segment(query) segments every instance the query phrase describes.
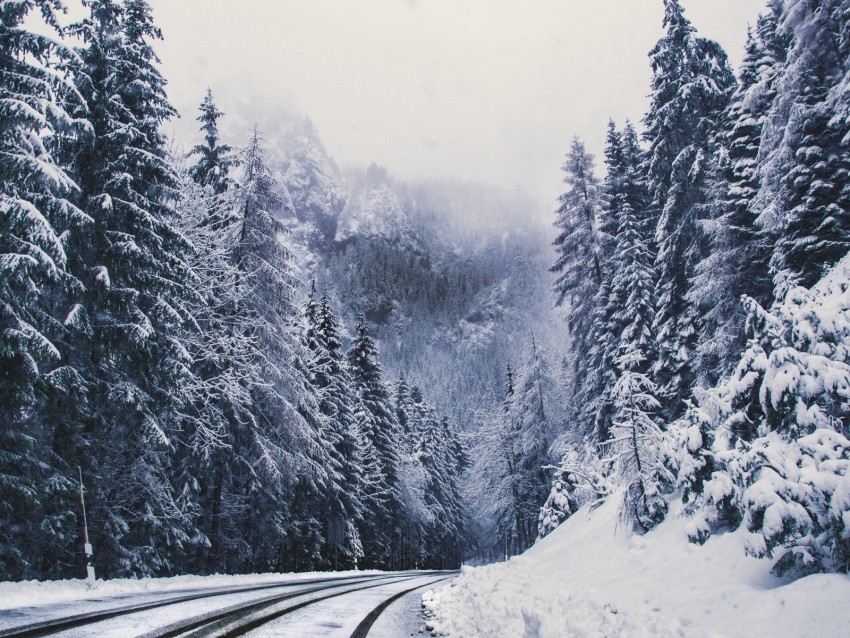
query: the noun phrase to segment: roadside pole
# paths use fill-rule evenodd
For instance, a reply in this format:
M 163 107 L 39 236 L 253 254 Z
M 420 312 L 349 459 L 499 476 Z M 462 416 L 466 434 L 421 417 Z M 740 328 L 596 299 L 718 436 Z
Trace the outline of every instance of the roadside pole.
M 95 571 L 92 560 L 93 558 L 93 548 L 89 541 L 85 503 L 81 467 L 78 465 L 79 483 L 79 491 L 83 517 L 84 551 L 86 559 L 87 581 L 94 582 L 96 578 Z

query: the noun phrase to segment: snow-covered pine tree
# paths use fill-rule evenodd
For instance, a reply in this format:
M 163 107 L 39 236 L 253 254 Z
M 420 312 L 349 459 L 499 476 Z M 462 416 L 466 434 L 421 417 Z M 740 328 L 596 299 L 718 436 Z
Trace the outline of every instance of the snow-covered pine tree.
M 602 186 L 606 201 L 609 205 L 606 209 L 606 213 L 603 217 L 604 221 L 601 225 L 605 235 L 612 237 L 616 235 L 616 219 L 610 219 L 610 215 L 607 214 L 610 209 L 610 203 L 612 199 L 623 191 L 624 184 L 621 177 L 625 169 L 626 161 L 623 143 L 623 133 L 618 130 L 614 120 L 610 119 L 607 126 L 606 136 L 605 157 L 606 175 Z
M 33 0 L 26 2 L 4 2 L 0 8 L 0 423 L 0 579 L 78 576 L 79 566 L 68 560 L 70 544 L 77 542 L 75 516 L 67 506 L 75 475 L 62 458 L 41 454 L 50 449 L 51 441 L 39 439 L 40 423 L 49 421 L 84 390 L 77 368 L 68 365 L 63 323 L 79 319 L 79 307 L 73 304 L 80 289 L 79 281 L 69 273 L 66 253 L 68 233 L 80 233 L 92 220 L 73 204 L 77 188 L 58 152 L 64 146 L 73 146 L 75 136 L 86 134 L 86 123 L 72 120 L 66 109 L 82 103 L 71 80 L 59 69 L 75 59 L 72 50 L 43 31 L 61 32 L 56 16 L 65 10 L 61 0 Z M 55 439 L 77 438 L 80 432 L 60 421 L 55 430 Z M 39 502 L 47 500 L 60 501 L 55 508 Z M 38 494 L 45 485 L 50 493 Z
M 194 181 L 203 186 L 209 186 L 215 195 L 222 194 L 230 187 L 231 182 L 227 172 L 237 164 L 237 159 L 233 154 L 233 148 L 229 145 L 219 142 L 218 121 L 223 114 L 215 105 L 213 100 L 212 91 L 208 88 L 207 93 L 199 109 L 200 113 L 196 120 L 201 123 L 201 129 L 204 133 L 205 143 L 194 146 L 190 152 L 190 156 L 199 156 L 196 164 L 190 168 L 190 174 Z
M 655 333 L 658 340 L 658 358 L 653 372 L 664 400 L 663 411 L 667 417 L 681 414 L 694 377 L 691 361 L 698 333 L 697 318 L 687 296 L 695 266 L 704 256 L 705 242 L 698 225 L 705 199 L 704 187 L 713 147 L 713 139 L 718 132 L 734 81 L 725 53 L 717 43 L 697 36 L 694 28 L 686 18 L 678 0 L 665 0 L 664 34 L 649 54 L 653 73 L 650 109 L 644 118 L 645 130 L 644 137 L 648 145 L 645 167 L 656 224 L 656 297 L 658 305 Z
M 584 145 L 578 138 L 573 138 L 563 169 L 568 190 L 559 197 L 560 204 L 554 225 L 560 231 L 553 243 L 559 256 L 549 270 L 558 274 L 554 287 L 558 295 L 557 304 L 568 302 L 570 309 L 570 327 L 576 344 L 580 347 L 587 334 L 591 310 L 588 306 L 601 280 L 599 214 L 601 204 L 599 183 L 594 173 L 593 156 L 587 152 Z
M 644 362 L 649 361 L 655 345 L 652 330 L 654 319 L 652 272 L 653 256 L 643 227 L 636 211 L 627 203 L 621 203 L 615 254 L 612 259 L 613 276 L 611 284 L 609 333 L 619 336 L 614 354 L 621 362 L 615 365 L 622 371 L 622 356 L 628 352 L 640 351 Z M 636 362 L 631 364 L 629 369 L 648 372 L 646 366 L 642 367 Z
M 552 463 L 549 453 L 549 448 L 554 438 L 555 426 L 552 401 L 554 394 L 554 383 L 548 368 L 548 364 L 538 347 L 533 334 L 523 354 L 520 367 L 515 374 L 515 386 L 508 413 L 508 420 L 513 429 L 509 434 L 513 450 L 514 488 L 517 500 L 516 507 L 517 541 L 522 552 L 536 540 L 539 514 L 549 491 L 550 475 L 544 468 Z
M 423 546 L 425 559 L 423 567 L 441 569 L 457 567 L 461 562 L 465 523 L 462 500 L 459 488 L 459 479 L 468 462 L 463 446 L 446 418 L 432 414 L 421 422 L 423 427 L 419 433 L 416 454 L 425 474 L 425 502 L 431 513 L 430 523 L 425 529 Z
M 233 208 L 232 179 L 228 172 L 238 164 L 227 145 L 218 145 L 217 121 L 223 115 L 213 106 L 209 92 L 199 120 L 207 145 L 197 145 L 192 154 L 202 155 L 195 165 L 185 168 L 186 158 L 181 158 L 181 196 L 178 206 L 178 225 L 193 247 L 189 262 L 194 275 L 191 285 L 196 294 L 188 302 L 196 323 L 183 336 L 193 360 L 196 380 L 183 415 L 184 425 L 179 436 L 179 446 L 186 451 L 174 464 L 177 474 L 173 480 L 180 499 L 196 508 L 198 533 L 192 539 L 193 546 L 178 552 L 183 572 L 218 573 L 235 568 L 227 556 L 244 554 L 245 540 L 241 537 L 240 523 L 246 514 L 244 503 L 244 470 L 251 467 L 253 432 L 257 429 L 251 389 L 264 384 L 256 336 L 260 329 L 259 320 L 244 300 L 243 274 L 233 257 L 235 226 L 239 220 Z
M 595 436 L 585 439 L 584 446 L 575 439 L 561 441 L 558 446 L 567 448 L 553 479 L 549 495 L 540 513 L 538 533 L 542 536 L 548 533 L 571 513 L 580 502 L 606 496 L 612 488 L 606 485 L 613 477 L 608 477 L 613 457 L 601 461 L 588 443 L 612 450 L 612 438 L 622 438 L 624 422 L 623 372 L 647 374 L 655 345 L 652 330 L 654 318 L 654 285 L 652 238 L 653 229 L 647 214 L 647 194 L 640 173 L 642 154 L 634 127 L 628 122 L 620 132 L 612 122 L 608 129 L 606 149 L 606 163 L 608 170 L 604 184 L 605 204 L 602 216 L 608 253 L 602 263 L 603 278 L 597 294 L 592 323 L 592 342 L 581 387 L 586 420 L 593 425 Z M 640 352 L 641 364 L 630 362 L 628 371 L 623 368 L 625 352 Z M 650 380 L 642 377 L 638 382 L 650 384 Z M 652 403 L 642 398 L 637 403 Z
M 780 238 L 775 247 L 772 259 L 773 271 L 792 277 L 803 286 L 811 286 L 850 250 L 850 176 L 850 123 L 845 75 L 850 69 L 846 32 L 848 5 L 845 0 L 829 0 L 823 3 L 798 2 L 787 2 L 784 27 L 794 33 L 781 86 L 784 100 L 781 106 L 792 108 L 784 113 L 785 129 L 778 162 L 768 162 L 766 168 L 781 185 L 771 202 L 779 214 Z
M 594 433 L 590 438 L 598 443 L 609 439 L 613 408 L 611 393 L 617 376 L 615 362 L 622 326 L 612 324 L 614 313 L 619 312 L 626 300 L 622 296 L 622 290 L 612 288 L 612 278 L 623 265 L 616 260 L 618 226 L 625 207 L 629 207 L 630 223 L 634 225 L 635 232 L 645 233 L 646 196 L 639 177 L 639 165 L 641 154 L 635 130 L 629 122 L 621 133 L 610 121 L 607 135 L 606 154 L 607 173 L 603 186 L 605 202 L 600 215 L 605 251 L 600 260 L 602 272 L 601 281 L 594 300 L 589 339 L 591 346 L 586 356 L 577 397 L 584 423 L 581 431 Z M 644 218 L 636 217 L 637 212 L 643 213 Z M 650 270 L 648 281 L 652 281 Z
M 623 194 L 614 198 L 622 201 L 617 205 L 619 219 L 615 254 L 611 261 L 612 274 L 608 331 L 613 335 L 619 335 L 616 348 L 613 352 L 616 379 L 610 391 L 614 411 L 611 427 L 611 439 L 602 442 L 606 449 L 611 451 L 615 474 L 626 489 L 626 505 L 624 513 L 639 531 L 647 531 L 660 522 L 666 511 L 666 502 L 661 495 L 661 483 L 665 476 L 662 432 L 652 415 L 661 407 L 654 395 L 655 387 L 649 376 L 649 363 L 655 344 L 652 328 L 654 320 L 652 273 L 652 254 L 646 234 L 646 227 Z M 635 178 L 634 171 L 624 171 L 624 182 Z
M 402 371 L 394 386 L 394 400 L 397 418 L 402 432 L 405 437 L 409 439 L 411 433 L 417 429 L 415 424 L 416 412 L 416 404 L 413 397 L 411 388 L 407 381 L 405 374 Z M 410 447 L 409 440 L 405 446 Z M 421 390 L 417 391 L 421 394 Z
M 593 313 L 591 317 L 590 340 L 591 345 L 581 366 L 581 374 L 576 380 L 577 390 L 571 403 L 575 406 L 573 411 L 580 420 L 577 434 L 582 437 L 572 436 L 571 444 L 578 445 L 581 438 L 599 443 L 609 438 L 613 406 L 611 399 L 611 389 L 616 378 L 614 360 L 618 336 L 607 329 L 610 321 L 611 271 L 607 264 L 600 286 L 593 301 Z
M 784 59 L 784 52 L 771 24 L 778 20 L 778 8 L 774 2 L 766 15 L 760 16 L 756 31 L 749 31 L 737 89 L 732 97 L 726 116 L 728 130 L 721 136 L 707 190 L 709 194 L 709 217 L 701 224 L 710 241 L 710 251 L 697 267 L 692 289 L 687 298 L 699 309 L 701 328 L 697 350 L 699 374 L 712 384 L 730 370 L 744 348 L 745 310 L 739 299 L 744 294 L 768 306 L 772 298 L 773 286 L 769 271 L 770 255 L 774 241 L 769 232 L 759 226 L 752 204 L 759 188 L 758 161 L 762 132 L 768 112 L 776 95 L 775 83 Z
M 241 159 L 243 174 L 234 192 L 233 258 L 240 269 L 240 280 L 237 284 L 250 315 L 256 319 L 256 339 L 264 383 L 251 388 L 257 428 L 252 431 L 252 474 L 246 478 L 243 497 L 248 501 L 248 513 L 242 524 L 245 541 L 251 549 L 250 562 L 243 562 L 238 569 L 264 570 L 277 569 L 314 569 L 320 564 L 325 522 L 321 520 L 320 505 L 325 491 L 331 488 L 335 470 L 321 437 L 323 422 L 307 367 L 309 355 L 296 332 L 298 311 L 294 304 L 297 281 L 292 272 L 291 253 L 284 243 L 287 230 L 274 214 L 281 204 L 265 162 L 259 132 L 255 129 Z
M 308 365 L 313 385 L 317 390 L 320 411 L 326 417 L 322 434 L 336 476 L 325 493 L 326 504 L 323 509 L 331 519 L 344 519 L 347 535 L 340 553 L 344 565 L 356 566 L 363 554 L 359 530 L 366 524 L 363 494 L 365 490 L 363 468 L 357 465 L 363 452 L 357 448 L 362 445 L 362 438 L 359 434 L 359 425 L 355 417 L 355 397 L 342 348 L 338 325 L 327 294 L 323 293 L 319 304 L 315 300 L 315 285 L 313 284 L 305 306 L 305 343 L 310 355 Z M 328 547 L 328 561 L 334 554 L 333 549 Z
M 404 506 L 406 522 L 401 541 L 401 568 L 412 568 L 423 565 L 428 557 L 423 541 L 426 537 L 428 526 L 434 523 L 434 515 L 426 500 L 426 493 L 428 477 L 418 450 L 421 434 L 425 428 L 424 424 L 432 411 L 424 401 L 421 390 L 418 386 L 410 386 L 402 372 L 395 384 L 394 393 L 394 405 L 401 435 L 399 448 L 400 458 L 399 487 L 401 500 Z
M 613 426 L 613 438 L 606 442 L 607 462 L 612 463 L 615 472 L 625 491 L 625 496 L 622 513 L 624 519 L 630 522 L 636 532 L 643 533 L 650 530 L 662 521 L 668 506 L 662 494 L 662 479 L 665 475 L 663 450 L 664 434 L 651 415 L 661 407 L 654 397 L 655 387 L 650 379 L 644 374 L 631 369 L 632 364 L 640 361 L 633 352 L 624 354 L 619 363 L 623 369 L 615 385 L 613 393 L 617 411 Z
M 399 524 L 403 508 L 400 500 L 399 483 L 399 447 L 401 432 L 392 403 L 389 391 L 383 380 L 383 374 L 378 358 L 377 346 L 369 334 L 365 321 L 362 317 L 357 320 L 355 337 L 346 355 L 353 388 L 359 405 L 359 423 L 375 454 L 382 481 L 378 494 L 383 506 L 374 515 L 371 534 L 364 539 L 369 548 L 367 555 L 370 565 L 386 565 L 389 561 L 398 560 L 401 528 Z
M 358 494 L 363 508 L 364 524 L 359 531 L 363 553 L 373 558 L 365 564 L 383 567 L 388 559 L 390 539 L 385 530 L 377 526 L 387 522 L 389 515 L 390 496 L 387 489 L 387 480 L 376 448 L 370 435 L 375 429 L 374 418 L 363 402 L 357 396 L 354 405 L 354 424 L 350 431 L 350 435 L 355 442 L 353 466 L 358 469 L 359 475 Z
M 558 304 L 568 302 L 567 324 L 570 332 L 571 368 L 572 375 L 570 408 L 576 422 L 576 436 L 597 437 L 597 411 L 604 409 L 593 391 L 600 382 L 599 369 L 592 366 L 600 360 L 600 340 L 605 338 L 599 332 L 599 314 L 604 306 L 608 280 L 604 266 L 606 237 L 603 232 L 611 229 L 603 210 L 605 205 L 602 189 L 594 173 L 593 156 L 586 151 L 584 145 L 578 138 L 574 138 L 563 167 L 565 173 L 564 182 L 570 187 L 560 198 L 561 205 L 556 214 L 555 226 L 560 232 L 553 243 L 559 257 L 549 270 L 559 274 L 554 284 Z M 619 140 L 609 138 L 609 145 Z
M 516 373 L 508 363 L 505 375 L 504 398 L 501 409 L 486 417 L 478 432 L 471 456 L 472 460 L 471 476 L 475 477 L 471 490 L 471 498 L 477 502 L 479 508 L 493 518 L 498 534 L 502 537 L 506 553 L 516 554 L 526 550 L 537 538 L 539 513 L 550 490 L 551 475 L 543 468 L 551 463 L 548 453 L 555 427 L 550 412 L 554 387 L 545 361 L 533 338 L 523 354 L 522 364 Z
M 505 372 L 504 399 L 500 407 L 480 416 L 471 453 L 472 463 L 470 474 L 469 494 L 477 509 L 493 521 L 494 531 L 499 538 L 496 548 L 496 555 L 520 552 L 516 537 L 518 501 L 514 487 L 514 450 L 510 417 L 513 408 L 514 386 L 514 376 L 512 368 L 508 362 Z
M 167 155 L 159 126 L 175 113 L 166 98 L 152 42 L 160 37 L 145 0 L 90 0 L 88 17 L 72 28 L 81 43 L 75 78 L 86 101 L 94 135 L 75 155 L 73 169 L 80 188 L 80 206 L 94 221 L 82 235 L 71 235 L 68 263 L 85 288 L 74 329 L 75 348 L 71 359 L 86 377 L 88 398 L 83 413 L 89 445 L 84 458 L 77 459 L 90 479 L 92 515 L 104 523 L 93 531 L 99 573 L 105 576 L 165 574 L 172 570 L 167 549 L 185 542 L 193 530 L 192 522 L 177 504 L 169 477 L 179 412 L 187 399 L 192 361 L 179 336 L 194 321 L 186 305 L 192 273 L 186 260 L 191 247 L 174 225 L 177 177 Z

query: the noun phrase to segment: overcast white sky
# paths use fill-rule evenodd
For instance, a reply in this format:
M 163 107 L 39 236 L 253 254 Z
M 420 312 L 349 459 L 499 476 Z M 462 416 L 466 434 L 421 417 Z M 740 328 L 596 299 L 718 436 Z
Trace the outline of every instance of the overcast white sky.
M 647 53 L 661 34 L 663 0 L 150 0 L 166 41 L 157 45 L 172 101 L 184 117 L 174 125 L 178 139 L 196 141 L 196 110 L 208 85 L 212 88 L 222 111 L 254 118 L 264 111 L 260 126 L 273 128 L 275 103 L 294 105 L 313 120 L 331 155 L 342 165 L 382 164 L 400 179 L 451 177 L 521 187 L 550 203 L 561 191 L 560 166 L 573 133 L 583 138 L 599 160 L 608 117 L 639 121 L 646 107 L 650 76 Z M 683 0 L 687 15 L 703 36 L 719 40 L 737 66 L 748 23 L 753 23 L 766 0 Z

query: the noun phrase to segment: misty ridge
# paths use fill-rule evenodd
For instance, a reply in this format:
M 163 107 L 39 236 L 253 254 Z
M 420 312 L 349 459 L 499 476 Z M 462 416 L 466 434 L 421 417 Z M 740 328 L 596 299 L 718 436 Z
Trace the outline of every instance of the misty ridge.
M 453 416 L 462 417 L 458 424 L 464 431 L 474 427 L 473 415 L 501 394 L 503 368 L 520 354 L 531 334 L 554 347 L 562 320 L 546 277 L 540 278 L 551 258 L 551 214 L 545 206 L 520 190 L 454 180 L 401 182 L 393 177 L 390 169 L 376 166 L 338 168 L 309 117 L 278 108 L 274 117 L 264 116 L 270 132 L 262 132 L 267 161 L 281 204 L 276 214 L 290 232 L 299 279 L 306 284 L 314 279 L 319 290 L 326 289 L 350 325 L 360 313 L 368 319 L 380 341 L 386 367 L 395 375 L 404 372 Z M 244 120 L 228 129 L 231 140 L 250 133 L 253 126 Z M 476 377 L 487 384 L 472 389 L 467 385 Z M 453 388 L 451 399 L 442 396 L 443 388 Z M 490 369 L 484 375 L 474 370 Z

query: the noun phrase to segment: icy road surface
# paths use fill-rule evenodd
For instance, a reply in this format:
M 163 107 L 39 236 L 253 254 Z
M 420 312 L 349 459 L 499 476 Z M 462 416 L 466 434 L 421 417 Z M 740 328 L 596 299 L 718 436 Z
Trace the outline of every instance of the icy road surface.
M 0 638 L 28 635 L 20 632 L 35 625 L 44 625 L 37 635 L 56 635 L 64 638 L 110 636 L 155 638 L 159 636 L 205 635 L 288 636 L 341 636 L 354 638 L 417 635 L 423 624 L 419 611 L 419 601 L 422 593 L 436 583 L 443 584 L 454 572 L 348 572 L 339 574 L 279 575 L 138 580 L 100 582 L 91 587 L 81 581 L 66 581 L 59 583 L 0 583 Z

